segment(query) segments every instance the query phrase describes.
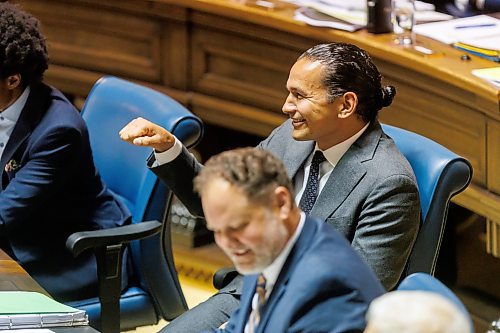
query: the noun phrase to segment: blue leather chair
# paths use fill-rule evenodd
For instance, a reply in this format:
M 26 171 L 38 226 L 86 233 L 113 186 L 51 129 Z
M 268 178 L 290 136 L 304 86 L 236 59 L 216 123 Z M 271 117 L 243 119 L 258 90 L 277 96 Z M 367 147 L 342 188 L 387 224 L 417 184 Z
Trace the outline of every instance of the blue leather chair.
M 471 318 L 469 313 L 464 305 L 456 295 L 444 284 L 434 277 L 426 273 L 413 273 L 402 280 L 396 290 L 423 291 L 433 292 L 438 294 L 444 297 L 450 301 L 465 315 L 468 320 L 470 324 L 470 332 L 474 333 L 474 330 Z
M 145 325 L 156 324 L 160 317 L 170 321 L 188 309 L 181 290 L 173 260 L 170 238 L 170 226 L 166 218 L 172 193 L 147 167 L 146 162 L 152 149 L 133 146 L 120 140 L 118 131 L 135 117 L 142 117 L 161 125 L 179 138 L 188 148 L 194 146 L 200 141 L 203 131 L 202 121 L 176 101 L 156 91 L 115 77 L 103 77 L 96 83 L 88 96 L 81 114 L 88 127 L 95 163 L 104 181 L 110 189 L 132 212 L 132 224 L 112 229 L 75 233 L 68 238 L 67 246 L 76 255 L 84 250 L 93 249 L 97 256 L 100 285 L 99 297 L 71 302 L 71 306 L 87 310 L 91 324 L 105 333 L 113 333 Z M 122 292 L 120 286 L 121 259 L 124 248 L 128 248 L 131 261 L 128 288 Z
M 405 276 L 415 272 L 422 272 L 434 275 L 436 264 L 446 224 L 446 220 L 449 203 L 452 197 L 461 192 L 468 186 L 472 177 L 472 167 L 468 161 L 435 142 L 427 138 L 412 132 L 389 125 L 382 125 L 383 129 L 395 142 L 399 149 L 409 162 L 415 174 L 417 180 L 421 204 L 421 224 L 415 244 L 411 252 L 407 266 Z

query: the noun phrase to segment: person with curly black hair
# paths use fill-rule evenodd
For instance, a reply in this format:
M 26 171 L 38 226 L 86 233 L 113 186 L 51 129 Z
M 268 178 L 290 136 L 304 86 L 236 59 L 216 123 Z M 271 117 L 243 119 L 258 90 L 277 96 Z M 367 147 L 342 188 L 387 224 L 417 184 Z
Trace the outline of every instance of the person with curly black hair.
M 66 238 L 74 232 L 114 227 L 127 223 L 130 217 L 129 211 L 115 199 L 102 181 L 94 165 L 86 126 L 79 113 L 60 91 L 43 83 L 43 75 L 48 67 L 48 56 L 45 38 L 41 33 L 39 21 L 13 4 L 0 2 L 0 247 L 20 263 L 23 268 L 57 300 L 66 301 L 97 295 L 97 279 L 95 259 L 91 253 L 80 255 L 76 260 L 65 246 Z

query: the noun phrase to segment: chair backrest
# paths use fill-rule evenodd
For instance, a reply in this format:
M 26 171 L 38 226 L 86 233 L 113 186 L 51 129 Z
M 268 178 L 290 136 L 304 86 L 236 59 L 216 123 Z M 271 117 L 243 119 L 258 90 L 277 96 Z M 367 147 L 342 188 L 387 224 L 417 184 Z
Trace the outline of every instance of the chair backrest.
M 434 273 L 445 228 L 448 208 L 451 198 L 465 189 L 471 181 L 472 175 L 472 168 L 469 162 L 441 145 L 427 138 L 412 132 L 389 125 L 382 125 L 383 129 L 394 141 L 399 149 L 409 162 L 414 172 L 417 181 L 421 205 L 421 224 L 415 244 L 412 250 L 407 264 L 406 275 L 416 272 L 423 272 L 433 275 Z
M 397 288 L 397 290 L 422 291 L 434 292 L 444 297 L 450 301 L 465 315 L 468 320 L 470 324 L 470 332 L 474 333 L 474 329 L 470 315 L 468 311 L 464 305 L 456 295 L 445 285 L 440 281 L 434 277 L 426 273 L 413 273 L 403 279 Z
M 169 97 L 149 88 L 114 77 L 102 77 L 94 86 L 88 96 L 81 114 L 87 124 L 95 163 L 104 181 L 112 192 L 129 208 L 132 214 L 132 224 L 148 220 L 157 220 L 163 223 L 162 233 L 131 244 L 130 253 L 134 276 L 128 278 L 136 283 L 129 287 L 122 296 L 120 300 L 122 330 L 144 325 L 156 323 L 160 316 L 170 321 L 185 311 L 187 307 L 177 276 L 173 260 L 172 249 L 164 247 L 163 237 L 170 237 L 170 226 L 166 220 L 170 203 L 171 193 L 165 184 L 159 180 L 147 167 L 147 159 L 152 152 L 150 148 L 136 147 L 120 140 L 118 133 L 127 123 L 138 117 L 142 117 L 160 125 L 170 131 L 189 148 L 195 146 L 203 135 L 203 126 L 201 121 L 184 107 Z M 99 316 L 99 301 L 76 306 L 86 309 L 92 322 L 92 316 Z

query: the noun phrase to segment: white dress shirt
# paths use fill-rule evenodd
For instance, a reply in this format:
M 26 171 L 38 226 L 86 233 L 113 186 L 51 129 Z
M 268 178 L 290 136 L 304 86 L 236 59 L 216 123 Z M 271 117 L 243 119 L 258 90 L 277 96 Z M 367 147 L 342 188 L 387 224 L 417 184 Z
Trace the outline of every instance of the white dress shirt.
M 324 187 L 332 171 L 343 156 L 351 146 L 363 133 L 369 125 L 368 122 L 361 130 L 346 140 L 338 144 L 323 151 L 326 160 L 320 164 L 320 180 L 318 194 L 319 195 Z M 295 201 L 298 206 L 305 189 L 310 170 L 312 159 L 315 151 L 320 149 L 316 146 L 315 150 L 311 154 L 306 161 L 303 168 L 298 171 L 294 181 L 294 187 L 296 194 Z
M 4 150 L 11 135 L 29 96 L 30 90 L 29 85 L 16 101 L 4 110 L 0 112 L 0 160 L 2 156 L 4 151 Z

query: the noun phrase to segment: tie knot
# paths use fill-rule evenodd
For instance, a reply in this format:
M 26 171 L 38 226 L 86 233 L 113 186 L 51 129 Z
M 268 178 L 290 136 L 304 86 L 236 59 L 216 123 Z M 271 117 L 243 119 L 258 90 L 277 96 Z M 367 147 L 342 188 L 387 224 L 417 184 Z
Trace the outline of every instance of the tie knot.
M 263 274 L 262 273 L 258 276 L 257 283 L 257 288 L 260 288 L 265 289 L 266 285 L 266 280 Z
M 257 280 L 256 292 L 258 296 L 258 302 L 259 306 L 261 306 L 265 303 L 266 297 L 266 289 L 265 291 L 266 285 L 266 280 L 263 274 L 260 274 Z
M 318 150 L 316 150 L 313 156 L 312 162 L 310 163 L 318 165 L 325 161 L 326 161 L 326 159 L 322 151 Z

